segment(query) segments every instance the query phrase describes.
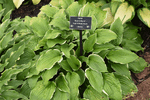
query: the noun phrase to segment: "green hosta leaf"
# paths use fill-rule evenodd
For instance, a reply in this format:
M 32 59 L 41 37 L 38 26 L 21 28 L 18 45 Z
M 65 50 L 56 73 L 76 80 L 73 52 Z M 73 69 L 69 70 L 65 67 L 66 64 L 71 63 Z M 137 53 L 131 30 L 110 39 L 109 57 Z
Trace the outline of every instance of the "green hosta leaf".
M 48 30 L 45 35 L 44 38 L 47 39 L 54 39 L 60 35 L 62 31 L 58 30 Z
M 3 10 L 0 10 L 0 19 L 1 19 L 4 13 L 5 9 L 1 9 Z
M 1 93 L 1 96 L 7 100 L 16 100 L 20 98 L 25 99 L 23 100 L 28 100 L 28 98 L 22 94 L 17 92 L 18 91 L 12 90 L 8 90 L 6 91 L 5 91 Z
M 29 48 L 25 48 L 24 51 L 24 52 L 20 57 L 20 58 L 17 62 L 17 64 L 21 65 L 22 64 L 26 64 L 30 61 L 32 60 L 35 55 L 34 51 Z
M 113 2 L 111 2 L 111 6 L 110 6 L 113 17 L 114 16 L 121 2 L 115 1 Z
M 69 89 L 70 87 L 70 100 L 74 100 L 74 99 L 78 100 L 79 90 L 78 89 L 80 85 L 80 78 L 78 74 L 74 72 L 68 72 L 66 76 L 66 79 L 68 83 Z
M 60 91 L 60 90 L 56 88 L 56 90 L 53 96 L 52 100 L 69 100 L 69 94 L 66 92 Z
M 139 57 L 134 53 L 125 49 L 118 49 L 116 50 L 110 50 L 110 51 L 107 55 L 107 59 L 108 59 L 116 63 L 125 64 L 129 63 L 133 61 Z
M 29 98 L 30 92 L 31 92 L 31 88 L 29 86 L 28 82 L 26 80 L 20 89 L 20 91 L 19 92 Z
M 88 52 L 87 53 L 92 51 L 93 49 L 93 47 L 96 41 L 96 34 L 92 34 L 94 35 L 89 36 L 87 40 L 85 40 L 85 42 L 83 44 L 83 49 L 86 51 L 84 52 Z
M 150 18 L 149 20 L 150 14 L 150 10 L 147 8 L 141 8 L 143 9 L 139 9 L 137 12 L 137 14 L 140 20 L 149 27 L 150 27 Z
M 33 76 L 27 79 L 28 84 L 31 90 L 32 89 L 35 87 L 35 86 L 37 82 L 39 77 L 40 77 L 40 75 L 37 75 Z
M 67 19 L 59 17 L 58 17 L 54 19 L 53 19 L 50 24 L 54 26 L 55 27 L 57 27 L 61 29 L 62 30 L 69 30 L 69 23 Z
M 123 98 L 124 97 L 128 95 L 131 96 L 134 96 L 134 92 L 135 94 L 138 90 L 136 86 L 133 81 L 128 78 L 128 77 L 121 75 L 114 73 L 116 74 L 114 74 L 117 79 L 119 79 L 121 86 Z
M 107 68 L 103 59 L 103 58 L 98 55 L 94 54 L 90 54 L 92 55 L 89 55 L 88 59 L 87 64 L 91 69 L 96 71 L 99 72 L 107 72 Z
M 13 2 L 17 9 L 20 7 L 24 0 L 13 0 Z
M 129 69 L 128 70 L 128 65 L 127 64 L 123 64 L 111 63 L 111 67 L 118 73 L 121 75 L 124 75 L 128 77 L 129 78 L 130 78 L 130 74 L 131 76 Z
M 100 44 L 102 45 L 96 44 L 94 46 L 94 50 L 92 51 L 98 53 L 104 50 L 106 50 L 116 47 L 114 45 L 110 43 L 105 43 L 107 44 Z
M 49 49 L 50 48 L 56 45 L 57 44 L 63 44 L 67 41 L 64 39 L 60 38 L 56 38 L 54 39 L 50 39 L 47 41 L 47 45 Z
M 128 21 L 132 20 L 132 18 L 133 18 L 135 14 L 134 7 L 132 5 L 128 5 L 128 3 L 126 2 L 121 4 L 120 4 L 119 8 L 118 8 L 114 18 L 115 20 L 119 18 L 118 17 L 121 19 L 122 23 L 123 24 Z
M 7 47 L 8 43 L 11 41 L 13 33 L 12 35 L 12 31 L 11 31 L 7 33 L 6 34 L 0 41 L 0 53 L 1 53 L 3 49 Z
M 6 67 L 6 68 L 10 68 L 10 67 L 14 66 L 19 57 L 24 53 L 25 45 L 24 43 L 23 45 L 19 47 L 17 51 L 11 53 L 10 58 L 8 60 L 9 63 L 8 64 Z
M 58 0 L 51 0 L 50 3 L 51 5 L 56 7 L 60 8 L 60 3 L 58 3 Z
M 66 9 L 68 10 L 66 10 L 69 16 L 78 16 L 79 11 L 82 6 L 77 3 L 79 2 L 74 2 Z
M 77 71 L 76 72 L 80 77 L 80 85 L 82 85 L 84 83 L 85 79 L 85 72 L 81 69 L 80 69 Z
M 60 9 L 54 16 L 53 18 L 61 17 L 62 18 L 66 18 L 66 13 L 65 9 Z
M 86 68 L 85 74 L 89 81 L 91 85 L 94 89 L 100 93 L 102 92 L 103 86 L 103 78 L 101 73 L 93 70 L 89 68 L 87 70 Z
M 112 31 L 108 29 L 99 29 L 95 31 L 97 34 L 97 43 L 99 44 L 103 44 L 108 42 L 117 38 L 117 35 Z
M 52 97 L 55 91 L 56 86 L 54 82 L 50 82 L 46 85 L 44 85 L 42 81 L 41 81 L 37 82 L 37 83 L 34 89 L 31 91 L 30 96 L 30 100 L 50 100 Z
M 69 94 L 70 90 L 68 86 L 68 84 L 63 73 L 59 73 L 61 74 L 57 77 L 56 81 L 56 85 L 59 90 L 64 92 L 68 92 Z
M 148 63 L 142 58 L 140 57 L 134 61 L 130 63 L 129 64 L 129 69 L 133 71 L 134 73 L 138 73 L 144 70 L 145 66 L 146 68 Z
M 119 80 L 115 77 L 113 73 L 103 73 L 104 83 L 104 91 L 108 94 L 109 98 L 116 100 L 122 100 L 122 95 L 121 86 Z
M 67 7 L 75 1 L 73 0 L 59 0 L 59 2 L 62 8 L 67 9 L 65 8 L 69 8 Z
M 2 38 L 2 36 L 3 36 L 5 31 L 6 31 L 7 28 L 10 23 L 10 19 L 8 19 L 4 21 L 0 26 L 0 31 L 1 35 L 0 33 L 0 38 Z
M 50 5 L 47 5 L 43 6 L 42 7 L 40 10 L 43 12 L 49 17 L 53 18 L 53 16 L 60 10 L 56 7 L 50 7 Z
M 114 42 L 113 43 L 117 45 L 121 44 L 123 36 L 123 31 L 124 29 L 121 21 L 119 17 L 118 19 L 115 20 L 112 24 L 110 28 L 111 30 L 117 34 L 117 39 L 112 41 Z
M 84 97 L 85 98 L 89 100 L 109 100 L 108 96 L 102 92 L 100 93 L 94 89 L 94 88 L 89 85 L 86 89 L 83 95 Z
M 122 47 L 126 49 L 131 50 L 137 52 L 141 50 L 145 50 L 141 47 L 141 43 L 139 43 L 135 40 L 133 40 L 123 39 Z
M 72 71 L 72 69 L 67 61 L 68 60 L 64 60 L 60 62 L 61 67 L 67 71 L 73 72 Z
M 15 8 L 15 4 L 14 6 L 13 0 L 2 0 L 4 1 L 3 6 L 3 8 L 8 8 L 6 9 L 5 10 L 3 15 L 7 15 L 5 14 L 11 10 L 14 10 Z
M 77 71 L 81 66 L 81 62 L 73 55 L 71 55 L 70 58 L 67 58 L 67 61 L 71 68 L 75 71 Z
M 43 72 L 42 73 L 42 78 L 44 83 L 47 83 L 49 80 L 50 79 L 54 77 L 55 74 L 56 76 L 58 69 L 61 67 L 57 64 L 55 65 L 50 69 Z
M 43 18 L 37 17 L 33 17 L 30 22 L 30 24 L 32 28 L 34 33 L 38 35 L 36 36 L 43 37 L 48 29 L 49 29 L 48 20 Z
M 34 5 L 38 4 L 41 0 L 32 0 L 32 1 Z
M 70 51 L 74 48 L 75 44 L 71 43 L 72 44 L 65 44 L 61 46 L 61 50 L 67 58 L 70 58 Z
M 89 30 L 91 34 L 92 32 L 92 35 L 97 27 L 98 22 L 95 16 L 93 14 L 91 15 L 87 15 L 91 17 L 92 17 L 92 24 L 91 22 L 92 26 L 91 24 L 91 29 Z
M 36 68 L 39 72 L 44 70 L 45 69 L 51 69 L 55 64 L 57 62 L 61 60 L 62 60 L 62 58 L 61 54 L 59 50 L 50 50 L 46 51 L 46 53 L 40 56 L 40 57 L 37 62 Z

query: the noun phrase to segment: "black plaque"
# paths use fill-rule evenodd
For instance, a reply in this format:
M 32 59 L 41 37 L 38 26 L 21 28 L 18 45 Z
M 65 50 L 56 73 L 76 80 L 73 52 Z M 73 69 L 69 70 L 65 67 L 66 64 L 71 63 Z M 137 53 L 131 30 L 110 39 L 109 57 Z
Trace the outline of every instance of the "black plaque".
M 70 29 L 83 30 L 87 29 L 91 29 L 91 22 L 92 18 L 90 17 L 70 17 Z

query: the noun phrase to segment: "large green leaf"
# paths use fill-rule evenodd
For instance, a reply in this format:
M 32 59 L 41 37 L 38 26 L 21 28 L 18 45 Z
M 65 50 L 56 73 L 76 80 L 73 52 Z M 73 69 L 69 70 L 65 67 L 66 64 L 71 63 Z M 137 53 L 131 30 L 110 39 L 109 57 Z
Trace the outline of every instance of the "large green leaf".
M 111 2 L 111 5 L 110 6 L 112 15 L 114 16 L 121 2 L 115 1 Z
M 100 93 L 94 89 L 94 88 L 89 85 L 84 92 L 83 96 L 85 96 L 83 97 L 89 100 L 109 100 L 108 96 L 102 92 Z
M 79 91 L 78 87 L 79 89 L 80 83 L 80 78 L 78 74 L 74 72 L 68 72 L 66 76 L 66 79 L 68 83 L 68 85 L 70 89 L 70 100 L 74 100 L 74 99 L 78 100 Z
M 59 90 L 64 92 L 68 92 L 69 94 L 70 90 L 68 86 L 68 84 L 63 73 L 60 73 L 60 77 L 59 75 L 56 80 L 56 85 Z
M 87 62 L 86 62 L 89 67 L 93 70 L 97 71 L 98 72 L 107 72 L 107 68 L 103 59 L 103 58 L 98 55 L 94 54 L 92 54 L 88 56 L 88 58 Z
M 83 49 L 86 51 L 84 52 L 88 52 L 87 53 L 92 51 L 93 49 L 93 47 L 96 41 L 96 34 L 92 34 L 94 35 L 89 36 L 87 40 L 85 40 L 85 42 L 83 44 Z M 89 45 L 90 45 L 90 46 L 89 47 Z
M 104 83 L 104 91 L 108 94 L 109 98 L 116 100 L 122 100 L 122 95 L 121 86 L 119 80 L 115 77 L 113 73 L 103 73 Z
M 29 86 L 28 82 L 26 80 L 21 87 L 19 92 L 29 98 L 30 92 L 31 92 L 31 88 Z
M 30 22 L 30 24 L 32 28 L 34 33 L 38 35 L 36 36 L 43 37 L 48 29 L 49 29 L 48 20 L 43 18 L 37 17 L 33 17 Z
M 77 3 L 79 2 L 74 2 L 66 9 L 68 10 L 66 10 L 69 16 L 78 16 L 79 11 L 82 6 Z
M 112 40 L 116 39 L 117 37 L 117 35 L 112 31 L 108 29 L 98 29 L 95 31 L 97 34 L 97 43 L 99 44 L 103 44 L 111 41 Z
M 117 34 L 117 39 L 115 40 L 113 40 L 113 44 L 117 45 L 121 44 L 123 36 L 123 29 L 124 29 L 121 21 L 119 17 L 118 19 L 115 20 L 111 25 L 110 29 Z
M 46 85 L 44 85 L 42 81 L 41 81 L 37 82 L 37 83 L 35 87 L 31 92 L 30 95 L 30 100 L 50 100 L 52 97 L 55 91 L 55 89 L 56 87 L 54 82 L 50 82 Z
M 50 48 L 56 45 L 57 44 L 63 44 L 67 41 L 65 39 L 59 38 L 54 38 L 56 39 L 51 39 L 47 40 L 47 43 L 46 43 L 48 47 L 49 48 Z
M 135 94 L 138 90 L 136 86 L 133 81 L 128 78 L 128 77 L 121 75 L 114 73 L 116 74 L 114 74 L 116 78 L 120 81 L 122 92 L 122 94 L 124 98 L 128 95 L 129 96 L 134 96 L 134 92 Z
M 138 73 L 144 70 L 145 67 L 148 67 L 147 63 L 148 64 L 142 57 L 140 57 L 134 61 L 130 63 L 129 64 L 129 69 L 133 71 L 134 73 Z
M 58 30 L 48 30 L 45 35 L 44 38 L 47 39 L 54 39 L 60 35 L 62 31 Z
M 132 20 L 132 18 L 133 18 L 135 14 L 134 7 L 132 5 L 128 5 L 128 4 L 129 3 L 125 2 L 121 4 L 120 5 L 118 8 L 114 18 L 115 20 L 119 18 L 118 17 L 121 19 L 122 23 L 123 24 L 128 21 Z
M 64 92 L 56 88 L 56 90 L 53 96 L 52 100 L 69 100 L 69 94 L 66 92 Z
M 64 70 L 72 72 L 72 69 L 67 61 L 68 60 L 62 60 L 60 63 L 61 66 Z
M 67 9 L 65 8 L 69 8 L 67 7 L 75 1 L 73 0 L 59 0 L 59 2 L 62 8 Z
M 49 17 L 53 18 L 53 16 L 60 10 L 56 7 L 50 7 L 50 5 L 47 5 L 43 6 L 42 7 L 40 10 L 43 12 Z
M 66 10 L 64 9 L 60 9 L 54 16 L 53 18 L 61 17 L 62 18 L 66 18 Z
M 59 50 L 51 50 L 53 49 L 46 51 L 46 53 L 40 56 L 40 57 L 37 62 L 36 67 L 36 68 L 39 72 L 44 70 L 45 69 L 51 69 L 55 64 L 57 62 L 61 60 L 62 60 L 62 58 L 61 54 Z
M 107 59 L 108 59 L 116 63 L 125 64 L 129 63 L 137 59 L 139 57 L 134 53 L 125 49 L 118 49 L 116 50 L 110 50 L 110 51 L 107 55 Z
M 150 27 L 150 18 L 149 20 L 150 16 L 150 10 L 147 8 L 142 8 L 138 10 L 137 13 L 138 16 L 141 21 L 149 27 Z
M 7 100 L 16 100 L 21 98 L 25 100 L 28 100 L 28 98 L 22 94 L 17 92 L 18 91 L 12 90 L 8 90 L 3 92 L 2 91 L 1 96 Z
M 61 29 L 62 30 L 69 30 L 69 23 L 67 19 L 59 17 L 58 17 L 54 19 L 53 19 L 50 24 L 54 26 L 55 27 L 57 27 Z
M 128 77 L 129 78 L 130 78 L 130 74 L 131 76 L 129 69 L 128 70 L 128 65 L 126 64 L 121 64 L 115 63 L 111 63 L 111 67 L 118 73 L 121 75 L 124 75 Z
M 81 62 L 73 55 L 71 55 L 70 58 L 67 58 L 67 61 L 71 68 L 75 71 L 77 71 L 81 66 Z
M 97 72 L 89 68 L 87 70 L 86 68 L 85 74 L 89 81 L 91 85 L 94 89 L 100 93 L 102 92 L 103 88 L 103 78 L 101 73 L 99 72 Z
M 54 77 L 55 74 L 56 76 L 58 69 L 61 67 L 57 64 L 55 65 L 50 69 L 47 70 L 41 73 L 43 74 L 41 75 L 44 83 L 47 83 L 50 79 Z
M 77 71 L 76 72 L 80 77 L 80 85 L 82 85 L 84 83 L 85 79 L 85 72 L 81 69 L 80 69 Z
M 1 35 L 0 33 L 0 38 L 2 38 L 2 36 L 3 36 L 5 31 L 6 31 L 7 28 L 10 23 L 10 19 L 8 19 L 4 21 L 0 26 L 0 31 Z

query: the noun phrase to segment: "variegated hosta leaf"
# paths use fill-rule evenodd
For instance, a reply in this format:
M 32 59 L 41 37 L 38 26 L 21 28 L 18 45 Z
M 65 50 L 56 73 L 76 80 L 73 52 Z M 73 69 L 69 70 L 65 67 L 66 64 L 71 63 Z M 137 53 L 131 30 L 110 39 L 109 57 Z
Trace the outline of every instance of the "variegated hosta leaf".
M 49 17 L 53 18 L 53 16 L 57 13 L 59 9 L 55 7 L 50 7 L 50 5 L 46 5 L 44 6 L 41 7 L 43 8 L 39 9 L 43 12 Z
M 37 17 L 33 17 L 30 22 L 30 26 L 31 26 L 33 31 L 37 36 L 42 37 L 43 37 L 48 29 L 49 29 L 48 20 L 43 18 Z
M 9 10 L 3 18 L 2 21 L 3 22 L 8 19 L 10 19 L 10 15 L 12 14 L 12 10 L 10 10 L 10 12 Z
M 24 0 L 13 0 L 13 2 L 17 9 L 19 8 Z
M 1 35 L 0 33 L 0 38 L 2 38 L 2 36 L 3 36 L 5 31 L 10 23 L 10 19 L 8 19 L 4 21 L 0 26 L 0 31 Z
M 92 51 L 93 49 L 93 47 L 96 41 L 96 34 L 92 34 L 94 35 L 89 36 L 87 40 L 85 40 L 85 42 L 83 44 L 83 49 L 86 51 L 84 52 L 88 52 L 87 53 Z
M 24 81 L 23 85 L 21 87 L 19 92 L 29 98 L 31 90 L 31 87 L 30 89 L 29 85 L 27 81 Z
M 38 4 L 41 0 L 32 0 L 32 1 L 34 5 Z
M 114 1 L 113 3 L 112 1 L 110 7 L 112 15 L 114 16 L 118 8 L 121 3 L 122 2 Z
M 124 49 L 118 49 L 116 50 L 110 50 L 108 54 L 107 55 L 107 59 L 111 60 L 113 62 L 122 64 L 126 64 L 132 62 L 138 58 L 138 56 L 134 53 L 128 50 Z
M 80 69 L 77 71 L 76 72 L 80 77 L 80 85 L 82 85 L 84 83 L 85 79 L 85 72 L 81 69 Z
M 57 3 L 60 1 L 56 0 L 51 0 L 50 3 L 50 5 L 60 8 L 60 6 L 61 8 L 60 3 Z
M 61 74 L 56 78 L 56 84 L 57 88 L 61 91 L 70 93 L 70 90 L 68 86 L 68 82 L 67 82 L 63 73 L 59 73 Z
M 74 72 L 68 72 L 66 76 L 66 79 L 68 83 L 68 85 L 70 89 L 70 100 L 74 100 L 74 99 L 78 100 L 79 91 L 78 87 L 79 89 L 80 83 L 80 78 L 78 74 Z
M 110 29 L 117 34 L 117 39 L 112 41 L 113 44 L 117 45 L 121 44 L 123 36 L 123 33 L 124 29 L 121 21 L 119 17 L 118 19 L 115 20 L 111 25 Z
M 126 98 L 127 94 L 129 96 L 134 96 L 134 95 L 138 90 L 136 86 L 132 80 L 125 76 L 121 75 L 114 73 L 116 74 L 114 74 L 116 78 L 120 81 L 122 92 L 123 97 Z
M 60 61 L 61 59 L 62 61 L 62 58 L 61 54 L 59 50 L 55 50 L 49 49 L 51 50 L 45 51 L 47 52 L 40 56 L 40 57 L 37 62 L 36 67 L 36 68 L 39 72 L 44 70 L 45 69 L 51 69 L 55 64 L 55 63 Z
M 62 32 L 63 31 L 57 30 L 48 30 L 44 36 L 45 39 L 54 39 L 59 36 Z
M 104 91 L 108 94 L 109 98 L 116 100 L 122 100 L 122 95 L 121 86 L 119 80 L 115 77 L 113 73 L 103 73 L 104 87 Z
M 149 20 L 150 16 L 150 10 L 147 8 L 142 8 L 138 10 L 137 13 L 138 16 L 140 20 L 150 28 L 150 18 Z
M 50 79 L 54 77 L 55 74 L 56 76 L 58 69 L 61 67 L 57 64 L 55 64 L 52 68 L 47 70 L 43 72 L 42 71 L 42 76 L 41 74 L 43 81 L 44 84 L 48 82 Z
M 125 3 L 120 4 L 119 8 L 118 8 L 114 18 L 115 20 L 119 18 L 118 17 L 121 19 L 122 23 L 123 24 L 128 21 L 132 20 L 132 18 L 133 18 L 135 14 L 134 7 L 132 5 L 128 5 L 128 3 L 127 2 L 123 2 Z
M 0 20 L 1 19 L 4 13 L 5 9 L 1 9 L 2 8 L 2 4 L 0 4 Z
M 85 96 L 83 97 L 89 100 L 109 100 L 108 96 L 104 93 L 102 92 L 100 93 L 94 89 L 94 88 L 89 85 L 84 92 L 83 96 Z
M 77 3 L 79 2 L 74 2 L 66 9 L 68 10 L 66 10 L 69 16 L 78 16 L 79 11 L 82 6 Z
M 65 39 L 61 38 L 54 38 L 56 39 L 51 39 L 47 40 L 47 43 L 46 43 L 48 47 L 49 48 L 53 47 L 57 44 L 63 44 L 67 41 Z
M 67 7 L 75 1 L 73 0 L 59 0 L 59 2 L 62 8 L 64 9 L 69 8 Z
M 89 67 L 93 70 L 97 71 L 98 72 L 107 72 L 107 68 L 103 59 L 103 58 L 98 55 L 94 54 L 92 54 L 88 56 L 88 61 L 86 62 Z
M 112 40 L 116 39 L 117 37 L 117 35 L 112 31 L 108 29 L 98 29 L 94 32 L 97 33 L 97 43 L 99 44 L 103 44 L 111 41 Z
M 73 55 L 71 55 L 70 58 L 67 58 L 67 61 L 71 68 L 75 71 L 77 71 L 81 66 L 81 61 L 80 61 Z
M 5 97 L 5 100 L 16 100 L 21 98 L 25 100 L 28 100 L 28 98 L 22 94 L 14 90 L 8 90 L 3 92 L 2 91 L 1 95 L 4 99 Z
M 57 88 L 56 89 L 56 90 L 53 96 L 52 100 L 69 100 L 70 96 L 69 98 L 69 93 L 62 91 Z
M 133 71 L 134 73 L 138 73 L 144 70 L 145 67 L 148 67 L 147 63 L 148 64 L 142 57 L 140 57 L 134 61 L 130 63 L 129 64 L 129 69 Z
M 48 82 L 46 86 L 45 84 L 44 86 L 43 81 L 39 81 L 39 83 L 38 81 L 34 89 L 32 90 L 31 91 L 30 96 L 30 100 L 50 100 L 52 98 L 55 91 L 56 86 L 54 82 Z
M 93 70 L 89 68 L 87 70 L 86 68 L 85 74 L 89 81 L 91 85 L 94 89 L 100 93 L 102 92 L 103 88 L 103 77 L 101 73 Z

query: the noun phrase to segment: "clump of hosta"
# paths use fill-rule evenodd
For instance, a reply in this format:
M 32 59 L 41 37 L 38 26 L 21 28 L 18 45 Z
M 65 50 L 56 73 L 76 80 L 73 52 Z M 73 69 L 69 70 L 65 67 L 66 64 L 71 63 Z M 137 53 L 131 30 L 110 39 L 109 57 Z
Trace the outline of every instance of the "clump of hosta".
M 0 41 L 1 59 L 0 70 L 1 74 L 0 81 L 0 100 L 5 100 L 16 99 L 23 98 L 21 99 L 40 100 L 102 100 L 100 99 L 107 100 L 111 99 L 118 100 L 122 100 L 126 95 L 130 95 L 138 91 L 136 87 L 131 79 L 130 70 L 134 72 L 139 72 L 143 70 L 147 65 L 147 64 L 142 58 L 137 56 L 135 52 L 143 49 L 141 46 L 142 42 L 141 38 L 137 32 L 138 28 L 134 26 L 130 23 L 122 22 L 121 18 L 115 18 L 112 13 L 111 18 L 111 22 L 107 17 L 111 14 L 110 10 L 105 10 L 101 9 L 102 4 L 98 3 L 93 3 L 75 2 L 72 0 L 67 0 L 67 2 L 64 0 L 59 0 L 59 4 L 56 0 L 51 0 L 50 5 L 46 5 L 41 8 L 41 11 L 37 17 L 31 17 L 33 18 L 27 16 L 23 19 L 16 19 L 12 21 L 8 24 L 10 28 L 4 30 Z M 79 32 L 76 30 L 69 30 L 69 20 L 70 16 L 77 16 L 92 17 L 92 30 L 83 30 L 83 49 L 84 51 L 83 56 L 80 56 L 79 36 Z M 17 33 L 12 38 L 12 32 L 14 29 Z M 0 29 L 5 26 L 5 22 L 3 22 L 0 27 Z M 106 9 L 106 7 L 102 7 L 102 8 Z

